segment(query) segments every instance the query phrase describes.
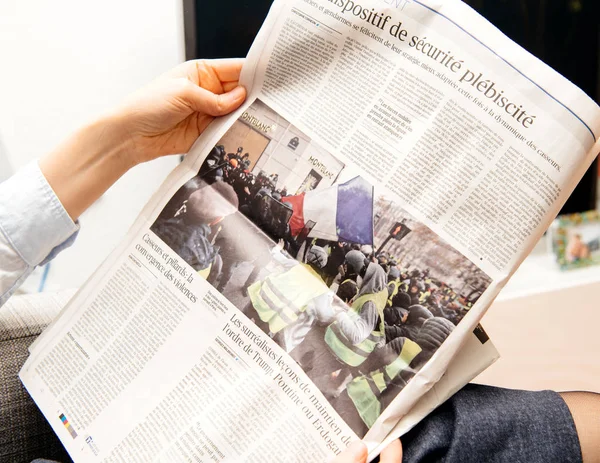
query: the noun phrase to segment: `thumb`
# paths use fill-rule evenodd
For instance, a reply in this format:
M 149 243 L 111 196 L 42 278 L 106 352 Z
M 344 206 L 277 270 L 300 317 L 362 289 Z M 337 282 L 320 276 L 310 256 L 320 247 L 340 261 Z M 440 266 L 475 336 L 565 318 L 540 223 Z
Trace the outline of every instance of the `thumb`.
M 380 463 L 401 463 L 403 454 L 401 440 L 397 439 L 392 442 L 381 452 L 380 457 Z
M 340 454 L 336 458 L 331 461 L 331 463 L 365 463 L 368 455 L 367 448 L 362 441 L 356 441 L 351 444 Z
M 212 116 L 220 116 L 225 115 L 235 110 L 242 104 L 246 97 L 246 89 L 242 86 L 238 86 L 229 91 L 222 94 L 216 94 L 196 85 L 190 84 L 185 96 L 190 106 L 194 111 Z

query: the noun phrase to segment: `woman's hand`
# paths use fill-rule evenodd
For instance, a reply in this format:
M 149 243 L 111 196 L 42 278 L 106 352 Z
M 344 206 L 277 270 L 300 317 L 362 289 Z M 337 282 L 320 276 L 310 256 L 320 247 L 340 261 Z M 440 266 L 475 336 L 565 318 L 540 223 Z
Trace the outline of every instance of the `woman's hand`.
M 134 164 L 147 161 L 163 155 L 186 153 L 198 137 L 215 117 L 227 114 L 238 108 L 246 98 L 246 90 L 238 84 L 243 61 L 242 59 L 187 61 L 161 76 L 144 88 L 132 95 L 115 113 L 125 143 L 129 145 L 129 153 Z
M 246 90 L 238 84 L 243 59 L 227 60 L 202 60 L 186 62 L 163 75 L 147 86 L 133 95 L 115 110 L 79 130 L 51 153 L 40 160 L 39 164 L 43 174 L 73 220 L 77 219 L 83 212 L 129 169 L 137 164 L 165 155 L 187 152 L 197 138 L 215 117 L 227 114 L 239 107 L 246 97 Z
M 368 455 L 366 446 L 361 441 L 357 441 L 349 445 L 347 449 L 335 458 L 331 463 L 366 463 Z M 400 440 L 398 439 L 389 444 L 380 454 L 380 463 L 402 463 L 402 445 Z

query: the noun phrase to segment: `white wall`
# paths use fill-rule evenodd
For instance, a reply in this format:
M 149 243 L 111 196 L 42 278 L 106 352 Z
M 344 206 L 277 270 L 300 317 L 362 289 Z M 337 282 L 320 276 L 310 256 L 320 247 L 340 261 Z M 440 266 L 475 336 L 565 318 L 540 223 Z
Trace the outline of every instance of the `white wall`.
M 105 0 L 98 2 L 75 0 L 0 0 L 0 136 L 8 153 L 8 159 L 15 169 L 47 152 L 75 128 L 116 104 L 126 95 L 184 59 L 181 0 Z M 127 174 L 95 205 L 81 218 L 82 230 L 76 244 L 53 261 L 48 280 L 48 289 L 79 286 L 102 261 L 123 236 L 143 205 L 176 163 L 176 158 L 172 157 L 138 167 Z

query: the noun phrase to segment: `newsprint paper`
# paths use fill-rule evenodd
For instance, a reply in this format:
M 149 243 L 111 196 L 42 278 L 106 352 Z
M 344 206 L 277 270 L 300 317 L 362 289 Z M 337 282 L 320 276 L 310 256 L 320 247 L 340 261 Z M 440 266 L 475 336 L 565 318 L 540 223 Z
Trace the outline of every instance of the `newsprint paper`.
M 123 243 L 112 253 L 33 348 L 20 377 L 76 461 L 129 462 L 166 461 L 326 461 L 357 439 L 364 439 L 373 459 L 386 441 L 404 432 L 497 357 L 494 347 L 476 327 L 487 308 L 550 223 L 598 151 L 599 107 L 577 88 L 520 48 L 458 0 L 276 0 L 250 51 L 241 79 L 248 90 L 248 100 L 237 112 L 213 122 L 143 210 Z

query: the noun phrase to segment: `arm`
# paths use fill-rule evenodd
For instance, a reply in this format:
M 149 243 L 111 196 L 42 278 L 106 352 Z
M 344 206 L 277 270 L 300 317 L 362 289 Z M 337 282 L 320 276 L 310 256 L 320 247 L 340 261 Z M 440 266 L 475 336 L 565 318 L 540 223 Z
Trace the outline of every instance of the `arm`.
M 192 61 L 180 65 L 131 97 L 121 107 L 79 130 L 55 150 L 40 160 L 40 169 L 72 219 L 76 220 L 82 213 L 128 170 L 137 164 L 162 156 L 187 152 L 193 143 L 215 117 L 229 113 L 238 107 L 245 99 L 246 91 L 237 84 L 243 60 L 219 60 L 215 61 Z
M 51 259 L 63 249 L 71 244 L 76 237 L 79 226 L 73 222 L 48 184 L 36 163 L 27 166 L 12 177 L 0 184 L 0 307 L 29 275 L 35 266 Z
M 56 149 L 35 164 L 31 165 L 0 185 L 0 298 L 1 306 L 36 266 L 51 259 L 74 240 L 78 227 L 74 221 L 122 175 L 135 165 L 163 155 L 187 152 L 195 140 L 215 117 L 237 109 L 244 99 L 247 92 L 237 84 L 243 60 L 189 61 L 164 75 L 129 99 L 120 107 L 79 130 Z
M 359 344 L 367 338 L 376 327 L 378 318 L 378 313 L 375 304 L 369 300 L 363 306 L 359 316 L 355 317 L 350 316 L 347 312 L 340 313 L 337 318 L 340 329 L 343 333 L 353 345 Z
M 308 303 L 306 311 L 315 317 L 317 322 L 322 325 L 327 325 L 332 323 L 338 310 L 338 307 L 334 306 L 334 299 L 335 295 L 332 291 L 328 291 L 316 297 Z
M 271 258 L 286 271 L 300 264 L 296 259 L 289 257 L 287 253 L 284 253 L 283 248 L 284 244 L 283 240 L 279 240 L 279 242 L 270 250 Z

